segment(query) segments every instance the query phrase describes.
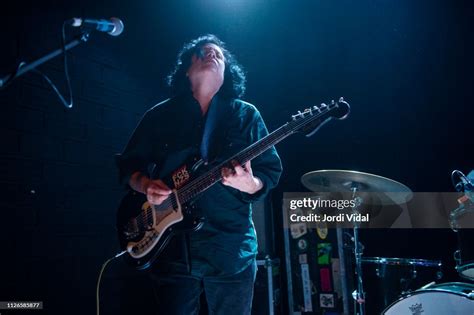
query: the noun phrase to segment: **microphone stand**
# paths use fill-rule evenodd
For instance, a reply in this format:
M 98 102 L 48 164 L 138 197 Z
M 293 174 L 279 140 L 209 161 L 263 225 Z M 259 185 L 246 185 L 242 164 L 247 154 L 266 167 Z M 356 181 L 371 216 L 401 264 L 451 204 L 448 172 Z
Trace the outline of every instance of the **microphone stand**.
M 50 53 L 34 61 L 29 64 L 22 63 L 15 72 L 12 73 L 0 78 L 0 89 L 5 87 L 15 79 L 24 74 L 32 70 L 55 57 L 77 46 L 82 43 L 86 42 L 89 38 L 90 33 L 86 31 L 74 37 L 74 39 L 67 43 L 64 48 L 57 49 Z

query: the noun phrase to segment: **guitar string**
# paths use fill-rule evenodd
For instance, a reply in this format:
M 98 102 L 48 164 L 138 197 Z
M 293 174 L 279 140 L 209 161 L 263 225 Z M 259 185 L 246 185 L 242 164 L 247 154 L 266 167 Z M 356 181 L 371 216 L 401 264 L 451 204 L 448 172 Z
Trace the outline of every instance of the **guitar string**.
M 242 155 L 242 161 L 247 161 L 258 152 L 265 152 L 268 148 L 270 143 L 275 144 L 282 140 L 293 132 L 302 125 L 309 123 L 313 120 L 321 117 L 325 112 L 321 112 L 316 115 L 308 116 L 308 120 L 304 122 L 304 119 L 297 121 L 292 128 L 288 124 L 284 125 L 259 141 L 253 144 L 244 151 Z M 184 196 L 184 203 L 193 198 L 196 193 L 201 192 L 210 187 L 222 179 L 219 168 L 228 163 L 233 158 L 230 158 L 218 166 L 213 169 L 208 173 L 196 179 L 194 183 L 192 182 L 181 191 L 178 190 L 178 195 Z M 153 224 L 153 215 L 152 211 L 147 211 L 144 216 L 140 212 L 138 223 L 141 223 L 142 231 L 145 230 L 145 227 Z M 172 202 L 168 199 L 165 206 L 169 206 Z M 152 209 L 156 210 L 155 205 Z M 145 226 L 144 222 L 145 220 L 147 224 Z M 330 108 L 325 111 L 330 111 Z
M 227 160 L 215 167 L 206 174 L 202 176 L 197 178 L 194 182 L 190 183 L 184 190 L 177 193 L 182 197 L 180 201 L 184 203 L 192 199 L 196 195 L 211 187 L 214 184 L 222 180 L 221 173 L 221 168 L 225 165 L 230 161 L 235 158 L 235 154 L 234 157 Z M 245 152 L 236 155 L 242 155 L 241 161 L 247 161 L 251 156 L 255 156 L 255 152 L 264 152 L 270 147 L 269 143 L 277 143 L 274 141 L 275 137 L 279 141 L 283 139 L 287 130 L 287 126 L 283 126 L 276 130 L 260 141 L 256 142 L 251 146 L 247 148 Z
M 270 149 L 266 146 L 270 146 L 268 142 L 276 144 L 284 139 L 302 126 L 322 117 L 325 114 L 337 106 L 337 105 L 327 108 L 315 115 L 307 116 L 307 122 L 304 118 L 300 120 L 290 122 L 282 126 L 255 143 L 245 149 L 243 153 L 242 160 L 247 162 L 253 154 L 260 151 L 258 155 Z M 196 194 L 202 192 L 216 183 L 222 180 L 220 170 L 223 166 L 231 161 L 237 154 L 210 170 L 210 172 L 202 175 L 184 187 L 182 191 L 178 190 L 177 194 L 185 197 L 179 202 L 183 204 L 195 197 Z M 153 224 L 153 215 L 152 211 L 146 211 L 146 214 L 140 213 L 139 217 L 143 228 L 140 232 L 146 231 L 145 229 L 144 221 Z M 161 205 L 161 207 L 167 206 L 166 208 L 173 206 L 171 199 L 176 197 L 171 195 L 170 199 L 166 199 Z M 156 204 L 151 208 L 156 212 Z M 282 134 L 277 134 L 280 130 Z M 293 127 L 289 125 L 293 123 Z
M 262 141 L 258 141 L 246 149 L 242 157 L 242 161 L 248 161 L 255 153 L 261 151 L 258 155 L 267 150 L 270 145 L 268 142 L 276 144 L 288 136 L 297 129 L 301 127 L 302 125 L 307 124 L 319 118 L 334 108 L 335 107 L 324 109 L 326 110 L 315 115 L 308 116 L 307 121 L 301 120 L 289 122 L 262 139 Z M 181 202 L 184 204 L 196 195 L 196 194 L 201 192 L 218 182 L 222 179 L 219 168 L 221 168 L 235 157 L 235 156 L 225 161 L 210 171 L 210 172 L 199 177 L 188 185 L 181 191 L 178 190 L 177 194 L 183 196 L 185 200 Z M 153 215 L 152 211 L 146 211 L 145 218 L 141 212 L 139 216 L 141 224 L 143 228 L 142 233 L 145 226 L 142 222 L 146 221 L 148 226 L 153 224 Z M 165 200 L 167 207 L 172 206 L 170 199 Z M 289 126 L 292 122 L 294 126 Z M 277 132 L 282 131 L 281 135 Z M 156 210 L 155 205 L 152 209 Z
M 242 160 L 246 160 L 250 156 L 254 155 L 257 151 L 265 151 L 268 149 L 269 143 L 274 143 L 274 139 L 279 139 L 278 141 L 282 140 L 286 135 L 287 129 L 286 131 L 283 125 L 282 127 L 269 134 L 269 136 L 262 139 L 262 141 L 255 143 L 259 146 L 248 147 L 246 153 L 245 151 L 243 155 Z M 218 166 L 210 171 L 211 175 L 207 174 L 200 180 L 196 181 L 194 189 L 188 189 L 181 193 L 181 195 L 187 194 L 191 196 L 184 199 L 192 199 L 192 195 L 201 190 L 202 186 L 211 186 L 222 179 L 221 177 L 217 178 L 217 172 L 220 166 Z M 138 227 L 142 232 L 147 230 L 146 227 L 153 224 L 153 213 L 150 211 L 145 211 L 145 215 L 142 211 L 137 219 Z M 167 198 L 165 206 L 162 202 L 161 207 L 166 208 L 173 201 Z M 178 194 L 180 193 L 178 190 Z M 185 203 L 186 201 L 182 202 Z
M 191 189 L 186 189 L 182 191 L 178 191 L 178 195 L 185 196 L 186 201 L 182 202 L 185 203 L 187 200 L 192 199 L 192 195 L 196 194 L 199 190 L 200 192 L 203 185 L 210 187 L 215 183 L 221 180 L 222 178 L 216 174 L 219 169 L 223 165 L 227 162 L 223 162 L 222 164 L 218 166 L 211 170 L 212 176 L 209 176 L 209 173 L 201 179 L 198 178 L 194 184 L 196 186 Z M 136 221 L 140 224 L 139 230 L 146 231 L 146 226 L 152 225 L 153 221 L 153 213 L 150 211 L 145 211 L 145 215 L 141 212 Z M 259 142 L 254 143 L 253 145 L 259 144 L 257 145 L 264 147 L 268 146 L 268 142 L 273 142 L 273 138 L 278 138 L 286 134 L 278 135 L 277 131 L 284 131 L 283 126 L 273 132 Z M 251 146 L 247 148 L 247 154 L 243 157 L 244 161 L 248 155 L 253 155 L 256 148 Z M 161 207 L 166 209 L 173 202 L 169 199 L 166 199 L 161 205 Z M 266 150 L 260 149 L 260 151 L 265 151 L 269 148 L 264 149 Z M 191 198 L 186 196 L 186 194 L 191 195 Z M 154 210 L 156 210 L 156 206 L 153 206 Z M 175 199 L 174 194 L 171 198 Z
M 231 158 L 224 163 L 220 165 L 214 169 L 208 174 L 200 180 L 193 183 L 186 190 L 180 193 L 185 196 L 184 200 L 192 199 L 195 195 L 208 188 L 217 182 L 222 180 L 221 171 L 222 167 L 226 164 L 231 160 L 236 158 Z M 281 140 L 279 134 L 278 137 L 270 137 L 259 143 L 259 149 L 251 148 L 249 149 L 241 155 L 240 161 L 242 164 L 251 159 L 250 157 L 259 155 L 255 153 L 257 153 L 266 151 L 270 147 L 269 143 L 272 143 L 274 138 Z
M 246 149 L 247 153 L 246 157 L 251 156 L 250 153 L 259 152 L 254 148 L 258 145 L 259 146 L 270 139 L 272 136 L 276 135 L 279 130 L 284 131 L 280 140 L 277 136 L 278 141 L 273 144 L 275 144 L 291 134 L 295 130 L 301 127 L 302 125 L 307 124 L 314 120 L 319 118 L 331 110 L 335 107 L 324 109 L 326 110 L 315 115 L 307 116 L 308 120 L 304 122 L 304 119 L 289 122 L 288 124 L 294 124 L 294 126 L 289 126 L 286 124 L 279 128 L 262 139 L 262 142 L 258 141 L 250 146 Z M 210 176 L 207 174 L 201 175 L 202 179 L 199 177 L 184 188 L 181 194 L 189 194 L 189 190 L 196 192 L 201 189 L 200 184 L 207 181 Z M 234 156 L 214 168 L 214 170 L 222 167 L 230 161 L 236 156 Z M 263 151 L 264 153 L 268 148 Z M 211 172 L 215 173 L 212 169 Z

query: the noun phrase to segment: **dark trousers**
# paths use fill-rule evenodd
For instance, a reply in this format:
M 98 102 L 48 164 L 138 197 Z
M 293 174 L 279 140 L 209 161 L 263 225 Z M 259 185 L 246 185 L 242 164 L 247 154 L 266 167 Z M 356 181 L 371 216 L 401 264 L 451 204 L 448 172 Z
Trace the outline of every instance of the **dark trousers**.
M 152 275 L 158 307 L 156 315 L 198 315 L 200 307 L 200 295 L 204 291 L 210 315 L 250 315 L 253 295 L 253 289 L 257 268 L 255 259 L 252 264 L 243 271 L 234 275 L 217 277 L 197 277 L 189 275 L 176 274 L 156 275 Z

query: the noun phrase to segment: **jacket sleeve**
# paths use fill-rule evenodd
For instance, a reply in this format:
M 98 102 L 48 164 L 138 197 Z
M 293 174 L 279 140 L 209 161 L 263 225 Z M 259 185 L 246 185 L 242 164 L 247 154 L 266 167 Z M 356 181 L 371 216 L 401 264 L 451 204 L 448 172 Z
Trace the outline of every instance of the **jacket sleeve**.
M 274 146 L 272 147 L 251 161 L 251 165 L 254 176 L 259 178 L 263 184 L 263 188 L 254 194 L 251 194 L 240 192 L 241 198 L 244 202 L 252 203 L 265 197 L 271 189 L 277 185 L 282 171 L 281 161 Z M 268 131 L 262 118 L 258 110 L 254 106 L 249 104 L 243 118 L 243 134 L 247 136 L 247 142 L 249 146 L 269 134 Z

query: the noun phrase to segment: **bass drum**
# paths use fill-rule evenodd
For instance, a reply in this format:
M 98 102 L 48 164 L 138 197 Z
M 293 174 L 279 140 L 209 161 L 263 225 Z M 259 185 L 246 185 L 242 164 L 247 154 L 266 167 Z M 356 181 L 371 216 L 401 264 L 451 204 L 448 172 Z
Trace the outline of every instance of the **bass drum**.
M 366 310 L 368 315 L 379 314 L 400 297 L 412 292 L 429 283 L 440 280 L 443 275 L 441 271 L 442 263 L 439 261 L 420 259 L 394 258 L 378 257 L 362 257 L 362 273 L 365 283 L 365 288 Z
M 382 314 L 389 315 L 449 315 L 474 315 L 474 285 L 471 284 L 455 282 L 451 283 L 440 284 L 422 288 L 410 294 L 403 297 L 388 307 Z

